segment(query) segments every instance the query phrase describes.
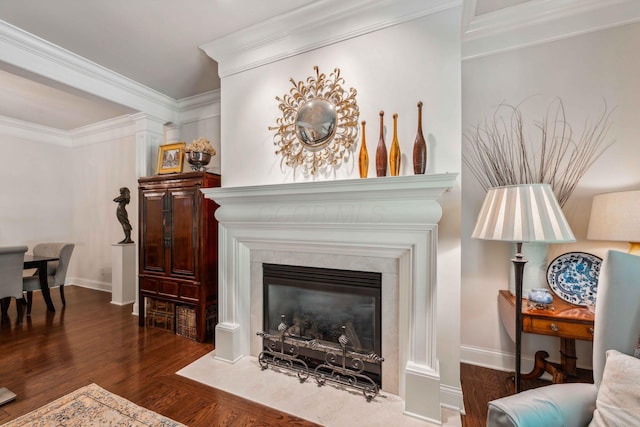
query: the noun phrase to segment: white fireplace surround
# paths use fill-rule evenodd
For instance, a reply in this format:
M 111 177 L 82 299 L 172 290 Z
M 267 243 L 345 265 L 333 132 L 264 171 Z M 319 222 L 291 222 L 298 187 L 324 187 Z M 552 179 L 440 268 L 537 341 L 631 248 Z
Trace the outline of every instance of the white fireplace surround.
M 454 184 L 458 174 L 430 174 L 425 175 L 297 183 L 273 185 L 203 189 L 204 195 L 220 205 L 215 215 L 219 223 L 219 322 L 216 328 L 216 358 L 232 363 L 247 355 L 257 356 L 261 348 L 256 332 L 262 329 L 262 262 L 382 272 L 382 321 L 383 391 L 399 394 L 405 403 L 405 413 L 429 421 L 439 423 L 441 418 L 440 379 L 436 350 L 437 330 L 437 224 L 443 212 L 436 199 Z

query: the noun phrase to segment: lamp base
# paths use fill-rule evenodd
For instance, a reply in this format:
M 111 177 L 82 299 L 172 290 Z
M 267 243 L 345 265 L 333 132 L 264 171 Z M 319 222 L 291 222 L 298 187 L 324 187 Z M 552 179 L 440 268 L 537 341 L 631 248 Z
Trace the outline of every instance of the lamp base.
M 548 244 L 539 242 L 522 243 L 522 253 L 526 255 L 527 261 L 526 269 L 524 269 L 523 286 L 522 294 L 523 298 L 527 298 L 531 290 L 535 288 L 547 288 L 547 276 L 546 278 Z M 511 268 L 509 290 L 512 295 L 516 294 L 514 267 L 512 264 Z M 516 248 L 516 244 L 514 244 L 514 249 Z

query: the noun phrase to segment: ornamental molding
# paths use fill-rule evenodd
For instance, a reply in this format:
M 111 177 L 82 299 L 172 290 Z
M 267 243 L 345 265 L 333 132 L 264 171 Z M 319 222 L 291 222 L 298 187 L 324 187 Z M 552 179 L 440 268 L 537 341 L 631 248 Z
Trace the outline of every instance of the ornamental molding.
M 461 7 L 463 0 L 317 0 L 305 6 L 264 21 L 210 42 L 200 45 L 201 49 L 209 56 L 218 62 L 218 75 L 222 78 L 346 40 L 456 7 Z

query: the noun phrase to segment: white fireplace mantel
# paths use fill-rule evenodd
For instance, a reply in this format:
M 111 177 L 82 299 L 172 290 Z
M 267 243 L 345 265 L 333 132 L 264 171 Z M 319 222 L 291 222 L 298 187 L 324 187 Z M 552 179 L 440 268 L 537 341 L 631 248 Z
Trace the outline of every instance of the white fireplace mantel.
M 437 329 L 437 224 L 443 214 L 438 198 L 456 182 L 457 173 L 296 183 L 273 185 L 202 189 L 205 196 L 220 205 L 215 215 L 219 223 L 219 269 L 218 322 L 216 329 L 216 358 L 231 362 L 252 354 L 255 337 L 255 320 L 263 307 L 255 302 L 261 277 L 251 277 L 260 274 L 250 266 L 267 253 L 288 262 L 321 259 L 336 264 L 343 258 L 362 259 L 362 268 L 375 270 L 370 259 L 388 259 L 398 266 L 394 290 L 389 292 L 398 300 L 386 303 L 393 305 L 393 319 L 385 319 L 383 306 L 383 322 L 397 324 L 397 337 L 392 337 L 393 345 L 383 345 L 383 351 L 393 348 L 396 354 L 386 355 L 383 367 L 383 391 L 385 387 L 384 371 L 391 369 L 389 389 L 396 390 L 405 401 L 405 413 L 431 422 L 440 422 L 440 377 L 436 351 Z M 395 364 L 386 362 L 388 356 Z

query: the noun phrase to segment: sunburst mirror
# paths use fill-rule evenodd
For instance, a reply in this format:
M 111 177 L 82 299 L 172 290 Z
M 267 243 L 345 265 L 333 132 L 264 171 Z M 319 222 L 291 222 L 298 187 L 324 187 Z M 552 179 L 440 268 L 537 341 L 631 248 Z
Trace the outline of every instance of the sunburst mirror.
M 276 126 L 272 126 L 268 129 L 276 132 L 273 143 L 277 146 L 276 154 L 282 155 L 282 163 L 290 167 L 302 167 L 304 173 L 313 175 L 339 164 L 346 157 L 353 147 L 358 131 L 358 123 L 359 111 L 356 100 L 357 91 L 353 88 L 345 90 L 343 86 L 345 82 L 338 67 L 327 77 L 324 73 L 320 73 L 318 67 L 314 65 L 315 75 L 297 83 L 292 77 L 290 81 L 294 87 L 281 98 L 276 96 L 282 116 L 276 119 Z

